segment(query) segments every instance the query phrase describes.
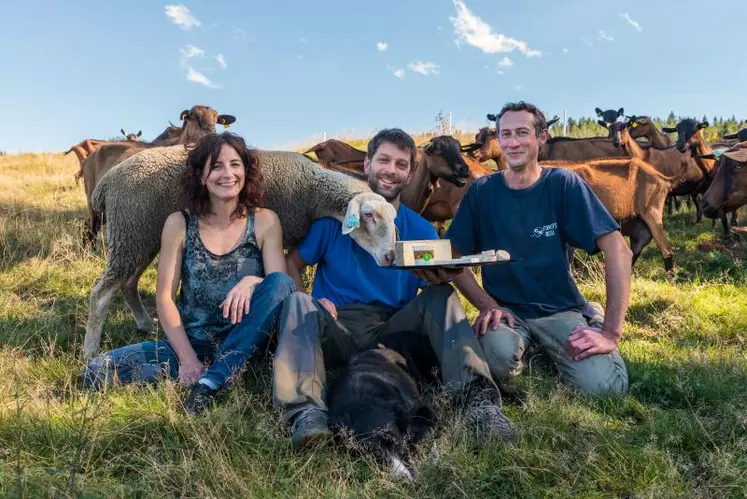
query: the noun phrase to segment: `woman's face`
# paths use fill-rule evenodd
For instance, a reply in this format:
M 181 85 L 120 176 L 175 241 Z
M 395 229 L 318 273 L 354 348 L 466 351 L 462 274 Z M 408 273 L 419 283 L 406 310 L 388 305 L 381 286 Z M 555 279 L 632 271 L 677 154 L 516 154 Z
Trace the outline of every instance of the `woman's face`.
M 205 185 L 211 197 L 222 199 L 229 199 L 238 198 L 239 194 L 243 188 L 245 183 L 245 167 L 238 153 L 233 147 L 224 144 L 213 168 L 211 170 L 209 163 L 203 170 L 202 184 Z

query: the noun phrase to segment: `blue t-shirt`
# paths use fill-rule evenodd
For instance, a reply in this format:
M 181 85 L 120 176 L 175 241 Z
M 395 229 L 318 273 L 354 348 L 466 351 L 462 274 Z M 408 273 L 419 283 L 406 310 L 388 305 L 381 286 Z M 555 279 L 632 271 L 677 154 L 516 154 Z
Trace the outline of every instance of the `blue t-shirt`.
M 582 249 L 591 254 L 597 253 L 596 239 L 620 228 L 588 185 L 574 172 L 558 168 L 543 168 L 539 180 L 527 188 L 515 190 L 507 187 L 502 171 L 477 180 L 466 193 L 445 237 L 451 240 L 453 247 L 465 255 L 492 249 L 505 249 L 517 262 L 482 267 L 483 287 L 501 305 L 511 308 L 521 317 L 536 318 L 568 310 L 581 310 L 585 302 L 572 277 L 567 254 L 568 246 Z
M 412 272 L 385 268 L 378 265 L 373 257 L 362 248 L 349 236 L 341 233 L 341 223 L 331 218 L 322 218 L 314 222 L 306 235 L 297 248 L 302 259 L 309 265 L 317 264 L 312 293 L 315 299 L 326 298 L 338 307 L 353 304 L 364 304 L 375 305 L 395 310 L 399 310 L 416 296 L 421 282 Z M 432 225 L 419 215 L 404 205 L 400 205 L 395 221 L 400 240 L 438 239 L 438 235 Z

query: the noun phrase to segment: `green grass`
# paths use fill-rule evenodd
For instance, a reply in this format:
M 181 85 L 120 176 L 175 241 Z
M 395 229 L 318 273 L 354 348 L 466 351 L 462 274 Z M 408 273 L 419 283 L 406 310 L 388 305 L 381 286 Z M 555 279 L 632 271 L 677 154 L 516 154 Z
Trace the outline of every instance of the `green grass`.
M 516 444 L 475 443 L 460 432 L 459 418 L 439 399 L 433 400 L 445 416 L 444 430 L 433 443 L 423 446 L 415 460 L 421 476 L 414 485 L 395 484 L 375 461 L 342 448 L 321 447 L 300 455 L 291 452 L 286 431 L 270 403 L 270 357 L 260 357 L 250 363 L 245 378 L 223 396 L 220 406 L 204 418 L 187 418 L 181 411 L 184 389 L 168 381 L 153 387 L 121 387 L 97 394 L 81 389 L 78 378 L 82 365 L 79 355 L 88 309 L 88 294 L 105 261 L 82 248 L 81 230 L 86 213 L 84 195 L 71 178 L 78 164 L 68 157 L 27 155 L 0 158 L 0 325 L 0 496 L 21 497 L 508 497 L 744 497 L 747 492 L 747 287 L 744 243 L 723 244 L 709 222 L 694 225 L 694 212 L 682 212 L 666 220 L 668 233 L 677 250 L 675 278 L 667 280 L 656 247 L 648 247 L 635 270 L 632 301 L 621 349 L 629 367 L 631 388 L 626 396 L 596 399 L 582 397 L 559 385 L 549 364 L 541 357 L 532 357 L 519 381 L 521 395 L 506 401 L 506 411 L 519 428 Z M 105 326 L 104 349 L 157 336 L 135 332 L 133 319 L 118 296 Z M 599 258 L 583 258 L 578 273 L 583 292 L 591 299 L 603 300 L 604 288 Z M 155 270 L 151 267 L 139 285 L 147 307 L 154 311 Z M 428 457 L 432 444 L 438 451 L 439 458 Z

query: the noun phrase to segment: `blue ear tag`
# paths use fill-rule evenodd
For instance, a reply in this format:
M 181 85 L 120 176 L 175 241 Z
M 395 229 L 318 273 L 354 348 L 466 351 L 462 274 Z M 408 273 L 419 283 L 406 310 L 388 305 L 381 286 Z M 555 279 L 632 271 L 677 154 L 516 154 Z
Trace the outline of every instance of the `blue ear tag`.
M 360 222 L 358 214 L 354 213 L 352 213 L 346 218 L 345 223 L 346 227 L 351 228 L 357 228 L 360 226 Z

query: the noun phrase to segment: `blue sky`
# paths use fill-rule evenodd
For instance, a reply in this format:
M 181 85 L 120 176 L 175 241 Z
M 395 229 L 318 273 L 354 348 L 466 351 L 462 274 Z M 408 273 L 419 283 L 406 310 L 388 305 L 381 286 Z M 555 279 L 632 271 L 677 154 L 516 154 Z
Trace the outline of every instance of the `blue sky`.
M 472 129 L 485 124 L 485 113 L 497 111 L 505 101 L 522 99 L 536 103 L 549 115 L 591 116 L 595 107 L 624 108 L 630 113 L 665 116 L 671 109 L 680 116 L 746 115 L 744 84 L 747 74 L 740 50 L 747 10 L 746 1 L 646 0 L 604 2 L 597 0 L 462 0 L 292 1 L 186 0 L 182 3 L 141 0 L 122 1 L 27 1 L 0 2 L 0 94 L 6 118 L 0 122 L 0 151 L 60 151 L 86 137 L 107 138 L 138 129 L 150 141 L 172 121 L 176 123 L 181 110 L 202 103 L 238 117 L 232 129 L 260 148 L 285 148 L 313 142 L 323 134 L 362 137 L 384 127 L 399 126 L 413 132 L 433 129 L 438 110 L 451 111 L 455 126 Z

